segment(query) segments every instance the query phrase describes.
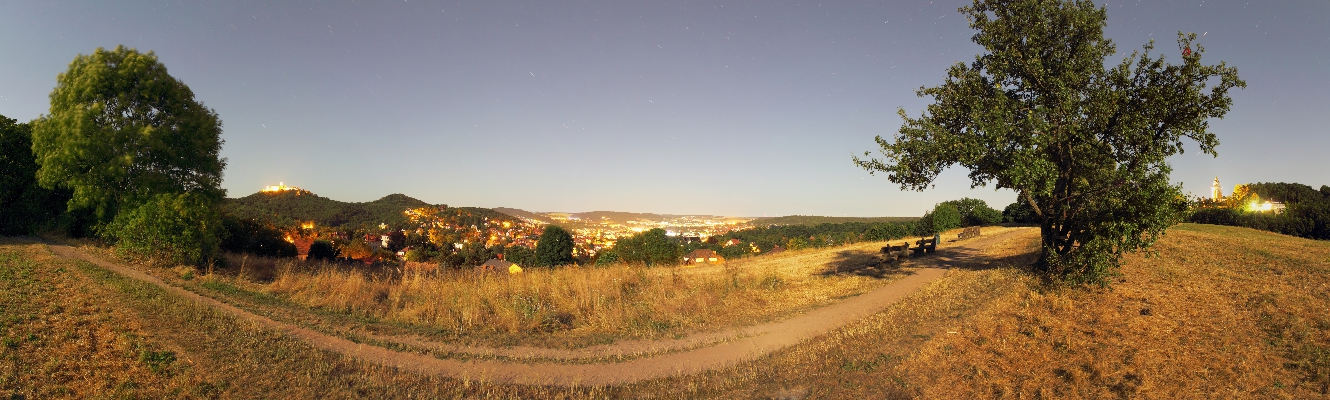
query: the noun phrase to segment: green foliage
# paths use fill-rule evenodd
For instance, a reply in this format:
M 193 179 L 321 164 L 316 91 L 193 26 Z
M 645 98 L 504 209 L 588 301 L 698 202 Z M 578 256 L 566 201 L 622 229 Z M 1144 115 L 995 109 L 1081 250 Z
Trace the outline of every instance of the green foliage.
M 387 234 L 388 237 L 387 248 L 390 252 L 395 253 L 404 249 L 407 245 L 407 237 L 401 230 L 394 230 Z
M 884 172 L 904 189 L 925 190 L 945 168 L 959 165 L 969 170 L 972 186 L 995 185 L 1013 190 L 1030 203 L 1040 221 L 1043 253 L 1036 267 L 1050 277 L 1072 283 L 1106 284 L 1118 266 L 1123 253 L 1150 247 L 1187 209 L 1178 186 L 1170 185 L 1168 157 L 1183 151 L 1183 138 L 1191 139 L 1207 154 L 1216 155 L 1217 137 L 1208 130 L 1208 119 L 1225 116 L 1231 105 L 1229 89 L 1246 86 L 1232 66 L 1200 64 L 1206 50 L 1196 42 L 1196 34 L 1179 34 L 1177 42 L 1182 64 L 1167 64 L 1164 56 L 1152 57 L 1153 41 L 1109 68 L 1106 59 L 1118 53 L 1115 45 L 1103 35 L 1107 12 L 1087 1 L 977 0 L 961 9 L 977 32 L 971 39 L 985 49 L 970 64 L 954 63 L 942 85 L 918 90 L 917 94 L 935 99 L 920 118 L 909 118 L 903 109 L 898 111 L 905 123 L 892 141 L 877 137 L 884 159 L 854 159 L 855 163 L 871 172 Z
M 136 207 L 164 193 L 190 193 L 212 202 L 225 197 L 220 185 L 225 161 L 219 158 L 221 123 L 216 114 L 195 100 L 192 91 L 184 84 L 171 76 L 152 52 L 145 54 L 119 46 L 110 51 L 99 48 L 91 55 L 79 55 L 57 79 L 57 85 L 50 95 L 50 113 L 34 122 L 33 149 L 40 167 L 36 175 L 42 187 L 71 189 L 72 197 L 68 202 L 68 209 L 92 209 L 100 222 L 110 221 L 121 207 Z
M 599 252 L 596 259 L 594 264 L 597 266 L 601 266 L 610 265 L 621 261 L 619 257 L 617 252 L 612 248 L 606 249 Z
M 544 266 L 556 266 L 572 264 L 576 261 L 572 254 L 574 244 L 572 235 L 567 231 L 560 227 L 555 225 L 549 225 L 545 227 L 535 249 L 535 256 L 537 265 Z
M 259 256 L 274 257 L 295 257 L 297 252 L 294 245 L 284 240 L 284 234 L 280 231 L 267 225 L 251 219 L 244 219 L 225 214 L 223 214 L 221 219 L 224 233 L 220 246 L 222 250 L 237 253 L 246 253 Z
M 779 217 L 761 218 L 751 221 L 751 224 L 760 226 L 779 225 L 783 226 L 796 225 L 810 225 L 831 224 L 855 222 L 866 223 L 876 223 L 909 222 L 917 219 L 913 217 L 841 217 L 792 215 Z
M 942 203 L 953 206 L 961 215 L 961 226 L 979 226 L 996 224 L 1002 222 L 1002 213 L 988 206 L 986 202 L 980 199 L 962 198 L 962 199 L 949 201 Z
M 18 123 L 14 120 L 0 115 L 0 235 L 18 235 L 31 233 L 43 225 L 52 222 L 64 207 L 63 203 L 68 200 L 68 196 L 41 187 L 37 184 L 36 175 L 38 165 L 32 152 L 31 128 L 29 124 Z
M 617 256 L 620 260 L 627 262 L 641 262 L 648 266 L 665 265 L 673 265 L 679 263 L 682 254 L 680 245 L 669 238 L 663 229 L 655 228 L 618 241 L 615 245 Z
M 505 248 L 503 252 L 506 261 L 512 262 L 524 267 L 529 266 L 537 266 L 539 263 L 535 250 L 527 247 L 516 245 Z
M 253 219 L 279 227 L 296 227 L 302 222 L 314 222 L 317 226 L 341 229 L 360 229 L 377 231 L 380 223 L 386 224 L 391 229 L 413 229 L 403 211 L 407 209 L 434 208 L 443 222 L 461 226 L 481 225 L 491 221 L 501 221 L 518 222 L 514 217 L 488 209 L 469 207 L 448 207 L 437 210 L 441 207 L 401 194 L 392 194 L 371 202 L 344 202 L 323 197 L 307 191 L 287 191 L 275 193 L 258 192 L 241 198 L 226 199 L 222 206 L 224 212 L 239 218 Z
M 325 240 L 317 240 L 312 242 L 307 255 L 308 259 L 315 260 L 334 260 L 339 256 L 338 251 L 332 242 Z
M 1024 198 L 1018 197 L 1017 201 L 1006 206 L 1002 212 L 1002 218 L 1003 222 L 1027 224 L 1036 223 L 1040 222 L 1039 216 L 1035 212 L 1028 202 Z
M 809 241 L 801 237 L 796 237 L 788 240 L 786 244 L 787 249 L 792 250 L 798 250 L 805 249 L 810 247 Z
M 961 212 L 950 202 L 946 202 L 937 204 L 934 209 L 926 213 L 914 226 L 914 234 L 918 236 L 929 236 L 944 231 L 961 227 L 963 220 Z
M 218 237 L 222 227 L 221 218 L 212 205 L 212 200 L 202 195 L 191 193 L 179 194 L 160 194 L 132 209 L 123 210 L 105 227 L 103 234 L 117 241 L 117 249 L 147 256 L 157 257 L 179 263 L 194 265 L 204 265 L 217 257 L 220 241 Z
M 898 239 L 912 232 L 915 222 L 904 223 L 896 222 L 846 222 L 842 223 L 825 223 L 814 225 L 802 225 L 770 226 L 731 232 L 718 238 L 719 243 L 732 239 L 738 239 L 755 245 L 763 252 L 770 251 L 775 245 L 788 246 L 789 239 L 796 238 L 804 239 L 803 245 L 820 247 L 830 245 L 842 245 L 865 241 L 880 241 Z M 808 241 L 810 237 L 815 238 L 820 237 L 824 240 Z M 913 221 L 919 218 L 908 218 Z
M 882 241 L 898 239 L 909 234 L 908 225 L 904 224 L 877 224 L 868 229 L 864 234 L 865 241 Z

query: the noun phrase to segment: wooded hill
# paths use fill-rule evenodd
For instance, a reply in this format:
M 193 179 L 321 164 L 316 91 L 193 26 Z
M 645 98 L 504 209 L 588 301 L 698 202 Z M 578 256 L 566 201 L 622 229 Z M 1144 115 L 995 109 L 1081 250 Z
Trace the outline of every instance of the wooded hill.
M 322 197 L 307 191 L 299 190 L 274 193 L 258 192 L 242 198 L 226 199 L 222 206 L 223 212 L 233 217 L 257 220 L 278 227 L 293 227 L 302 222 L 312 222 L 320 226 L 336 228 L 352 228 L 366 226 L 376 226 L 381 223 L 397 228 L 406 226 L 407 220 L 404 211 L 408 209 L 438 206 L 401 194 L 392 194 L 371 202 L 344 202 Z M 479 217 L 510 219 L 507 215 L 485 208 L 462 207 L 457 210 Z
M 919 217 L 849 217 L 815 216 L 792 215 L 779 217 L 758 218 L 748 223 L 754 226 L 769 226 L 816 225 L 830 223 L 847 223 L 851 222 L 870 223 L 893 222 L 909 222 L 917 220 Z

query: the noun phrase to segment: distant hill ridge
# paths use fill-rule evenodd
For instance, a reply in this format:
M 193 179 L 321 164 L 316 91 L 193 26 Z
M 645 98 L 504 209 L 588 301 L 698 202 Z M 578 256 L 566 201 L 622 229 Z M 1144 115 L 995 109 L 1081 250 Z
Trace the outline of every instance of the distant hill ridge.
M 778 217 L 732 217 L 698 214 L 666 214 L 644 213 L 612 211 L 593 211 L 589 212 L 574 212 L 562 213 L 588 222 L 601 220 L 602 218 L 622 223 L 630 220 L 649 221 L 655 221 L 668 220 L 683 217 L 702 217 L 716 219 L 728 219 L 749 220 L 748 223 L 756 226 L 777 225 L 785 226 L 792 225 L 816 225 L 826 223 L 837 223 L 860 222 L 872 223 L 877 222 L 910 222 L 918 219 L 918 217 L 844 217 L 795 215 Z M 549 223 L 556 222 L 544 213 L 531 212 L 525 210 L 503 207 L 498 207 L 493 210 L 512 216 L 527 218 Z
M 756 226 L 775 225 L 816 225 L 826 223 L 869 222 L 908 222 L 918 220 L 918 217 L 850 217 L 816 216 L 792 215 L 790 216 L 757 218 L 748 223 Z
M 304 190 L 279 192 L 258 192 L 245 197 L 224 200 L 222 211 L 236 217 L 259 220 L 280 227 L 289 227 L 311 221 L 320 226 L 333 227 L 377 226 L 382 223 L 391 226 L 399 226 L 409 222 L 403 212 L 408 209 L 438 206 L 401 194 L 391 194 L 370 202 L 344 202 L 323 197 Z M 507 215 L 485 208 L 462 207 L 458 210 L 481 216 L 496 217 L 507 217 Z

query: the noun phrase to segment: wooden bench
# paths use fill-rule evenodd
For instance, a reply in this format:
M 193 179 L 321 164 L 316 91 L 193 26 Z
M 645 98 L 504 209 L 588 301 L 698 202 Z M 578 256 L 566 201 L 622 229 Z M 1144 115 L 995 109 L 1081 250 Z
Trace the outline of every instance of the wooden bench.
M 939 237 L 936 235 L 932 238 L 922 238 L 916 242 L 916 248 L 911 249 L 915 257 L 927 254 L 931 254 L 935 252 Z
M 958 235 L 958 239 L 961 240 L 973 238 L 981 236 L 980 227 L 976 226 L 967 227 Z
M 881 248 L 882 257 L 885 262 L 896 262 L 909 256 L 909 243 L 908 242 L 896 245 L 889 245 Z

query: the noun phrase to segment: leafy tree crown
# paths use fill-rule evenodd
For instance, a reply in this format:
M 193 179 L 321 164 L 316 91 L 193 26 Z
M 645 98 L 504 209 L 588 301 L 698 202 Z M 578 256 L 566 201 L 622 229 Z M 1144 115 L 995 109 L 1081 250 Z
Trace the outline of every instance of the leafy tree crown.
M 195 193 L 213 201 L 222 199 L 225 193 L 220 187 L 225 160 L 219 157 L 221 122 L 215 113 L 194 99 L 193 93 L 185 84 L 171 76 L 152 51 L 144 54 L 130 48 L 119 46 L 109 51 L 99 48 L 92 55 L 79 55 L 57 79 L 57 85 L 50 95 L 51 113 L 34 122 L 33 149 L 41 168 L 36 174 L 40 184 L 47 188 L 63 187 L 74 190 L 68 209 L 94 209 L 101 220 L 109 220 L 121 205 L 142 203 L 161 193 Z

